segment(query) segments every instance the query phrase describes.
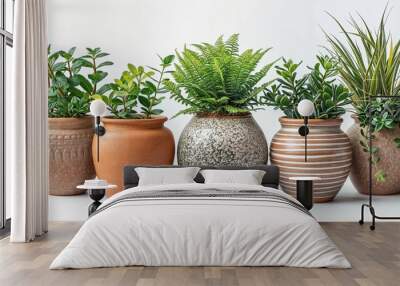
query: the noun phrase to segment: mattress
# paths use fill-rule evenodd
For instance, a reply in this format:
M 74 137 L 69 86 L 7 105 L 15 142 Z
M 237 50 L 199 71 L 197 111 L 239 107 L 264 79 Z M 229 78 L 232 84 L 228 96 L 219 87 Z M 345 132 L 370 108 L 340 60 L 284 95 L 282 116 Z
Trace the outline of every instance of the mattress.
M 262 186 L 229 184 L 194 184 L 187 184 L 135 187 L 121 192 L 106 200 L 100 207 L 84 224 L 72 240 L 50 265 L 50 269 L 87 268 L 100 267 L 114 267 L 140 265 L 149 266 L 276 266 L 309 267 L 350 268 L 350 263 L 336 246 L 309 212 L 296 200 L 279 190 Z

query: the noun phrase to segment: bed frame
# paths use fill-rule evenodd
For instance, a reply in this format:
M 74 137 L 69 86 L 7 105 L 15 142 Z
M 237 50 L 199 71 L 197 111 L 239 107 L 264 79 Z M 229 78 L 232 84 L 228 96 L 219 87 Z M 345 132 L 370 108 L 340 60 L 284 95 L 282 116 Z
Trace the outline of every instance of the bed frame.
M 271 187 L 277 189 L 279 188 L 279 169 L 277 166 L 269 165 L 256 165 L 258 166 L 246 167 L 201 167 L 201 169 L 210 169 L 233 170 L 246 170 L 250 169 L 263 170 L 266 172 L 262 180 L 262 185 L 266 187 Z M 124 168 L 124 189 L 135 187 L 138 185 L 139 179 L 138 175 L 134 169 L 138 167 L 161 168 L 178 168 L 183 166 L 170 165 L 154 166 L 133 165 L 129 165 Z M 204 179 L 200 173 L 193 179 L 198 183 L 204 183 Z

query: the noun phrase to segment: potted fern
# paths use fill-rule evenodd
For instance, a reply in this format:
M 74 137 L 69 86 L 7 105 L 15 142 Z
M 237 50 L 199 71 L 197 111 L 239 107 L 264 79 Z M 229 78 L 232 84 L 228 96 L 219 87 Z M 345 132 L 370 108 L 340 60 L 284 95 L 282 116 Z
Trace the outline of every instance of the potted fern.
M 238 34 L 234 34 L 225 41 L 221 35 L 214 44 L 204 43 L 192 45 L 193 49 L 186 46 L 182 52 L 175 52 L 178 60 L 172 73 L 172 79 L 164 81 L 164 85 L 170 93 L 172 98 L 187 107 L 177 114 L 195 114 L 184 129 L 179 139 L 177 157 L 179 165 L 202 165 L 217 166 L 266 164 L 268 157 L 268 146 L 264 134 L 252 116 L 250 112 L 259 108 L 259 94 L 269 83 L 258 84 L 266 75 L 273 64 L 267 64 L 257 71 L 257 66 L 269 49 L 263 49 L 255 50 L 249 49 L 239 54 Z
M 368 155 L 369 151 L 368 132 L 369 111 L 371 111 L 372 130 L 373 136 L 372 158 L 373 170 L 372 189 L 375 195 L 386 195 L 400 193 L 400 188 L 398 182 L 400 154 L 400 98 L 390 98 L 392 96 L 400 96 L 400 40 L 395 38 L 386 30 L 385 23 L 387 18 L 386 11 L 382 15 L 377 31 L 373 32 L 364 19 L 360 16 L 360 23 L 351 17 L 351 30 L 346 29 L 337 19 L 332 16 L 344 36 L 343 41 L 332 35 L 326 35 L 330 46 L 330 50 L 340 64 L 339 73 L 342 80 L 352 92 L 352 102 L 355 113 L 353 117 L 356 123 L 347 131 L 353 147 L 353 165 L 350 177 L 358 192 L 368 195 Z M 389 98 L 381 98 L 381 96 L 389 96 Z M 374 96 L 370 101 L 370 96 Z
M 107 77 L 107 73 L 101 69 L 114 63 L 101 60 L 109 54 L 103 52 L 98 48 L 88 48 L 84 56 L 75 57 L 75 47 L 67 51 L 61 50 L 53 52 L 48 48 L 48 82 L 49 88 L 48 101 L 49 145 L 49 163 L 50 175 L 49 182 L 51 195 L 73 195 L 81 193 L 76 187 L 87 179 L 92 178 L 95 174 L 92 161 L 91 150 L 91 145 L 93 134 L 93 118 L 88 115 L 91 95 L 105 93 L 108 89 L 108 85 L 99 85 Z
M 327 56 L 318 56 L 315 65 L 308 68 L 309 72 L 302 76 L 297 73 L 300 63 L 295 63 L 291 60 L 283 60 L 283 65 L 275 67 L 278 75 L 277 83 L 266 89 L 264 93 L 263 102 L 268 105 L 282 110 L 285 115 L 279 119 L 282 127 L 273 137 L 271 145 L 271 162 L 280 167 L 281 172 L 280 179 L 280 185 L 285 192 L 295 196 L 296 192 L 295 181 L 288 178 L 298 176 L 316 176 L 322 179 L 314 183 L 314 202 L 324 202 L 332 200 L 340 190 L 349 174 L 351 165 L 351 145 L 348 137 L 340 128 L 342 121 L 341 117 L 346 111 L 344 107 L 350 103 L 350 94 L 347 88 L 336 81 L 337 69 L 337 62 Z M 298 130 L 304 123 L 303 119 L 297 111 L 297 106 L 302 99 L 312 100 L 315 107 L 315 113 L 309 120 L 310 133 L 308 137 L 308 161 L 304 162 L 304 137 L 299 135 Z
M 94 96 L 103 100 L 107 106 L 109 115 L 101 119 L 106 131 L 101 138 L 101 159 L 98 163 L 95 155 L 93 159 L 97 175 L 102 178 L 117 185 L 117 189 L 109 190 L 106 195 L 110 196 L 122 190 L 123 184 L 123 167 L 129 164 L 144 165 L 165 165 L 173 163 L 175 152 L 175 144 L 172 132 L 163 125 L 168 118 L 160 114 L 164 111 L 158 107 L 164 99 L 162 95 L 165 91 L 161 82 L 169 72 L 169 68 L 174 60 L 174 55 L 170 55 L 160 59 L 160 68 L 145 67 L 128 64 L 126 70 L 110 84 L 111 90 L 110 94 Z M 93 140 L 92 150 L 93 154 L 97 154 L 97 147 L 96 140 Z

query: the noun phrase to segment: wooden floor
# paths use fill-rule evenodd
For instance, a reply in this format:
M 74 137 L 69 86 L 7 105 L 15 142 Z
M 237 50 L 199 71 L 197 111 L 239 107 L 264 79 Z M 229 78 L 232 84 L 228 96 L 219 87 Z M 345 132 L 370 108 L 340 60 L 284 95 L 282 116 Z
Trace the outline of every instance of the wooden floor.
M 90 269 L 86 270 L 48 270 L 49 264 L 68 242 L 79 228 L 80 223 L 51 223 L 49 234 L 32 243 L 26 244 L 10 244 L 7 239 L 0 241 L 0 286 L 37 285 L 73 286 L 78 285 L 132 285 L 143 286 L 164 285 L 168 286 L 191 285 L 223 285 L 230 286 L 241 285 L 245 286 L 278 285 L 298 286 L 305 285 L 380 285 L 385 286 L 400 285 L 400 223 L 379 223 L 375 232 L 370 232 L 367 225 L 361 226 L 355 223 L 324 223 L 323 227 L 344 253 L 352 264 L 353 268 L 349 270 L 327 269 L 310 269 L 275 267 L 137 267 Z

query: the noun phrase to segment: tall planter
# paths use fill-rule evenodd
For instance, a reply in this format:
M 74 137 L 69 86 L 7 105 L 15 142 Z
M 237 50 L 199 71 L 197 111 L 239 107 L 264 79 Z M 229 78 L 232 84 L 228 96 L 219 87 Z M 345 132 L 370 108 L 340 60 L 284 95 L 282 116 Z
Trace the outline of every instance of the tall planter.
M 179 139 L 177 156 L 179 165 L 212 166 L 248 166 L 260 164 L 266 164 L 268 159 L 268 145 L 265 137 L 261 129 L 250 113 L 241 116 L 201 115 L 194 116 L 184 129 Z
M 97 163 L 97 141 L 95 136 L 92 144 L 93 156 L 93 160 L 98 177 L 118 186 L 116 189 L 106 191 L 108 197 L 123 189 L 123 167 L 130 164 L 137 165 L 159 165 L 172 164 L 174 159 L 175 149 L 173 134 L 168 128 L 164 127 L 164 123 L 168 119 L 162 116 L 158 116 L 150 119 L 123 119 L 103 118 L 102 121 L 106 131 L 104 136 L 100 137 L 100 159 Z
M 388 195 L 400 193 L 399 175 L 400 173 L 400 149 L 397 148 L 393 140 L 400 137 L 400 127 L 395 127 L 397 128 L 381 130 L 377 135 L 376 133 L 373 142 L 373 146 L 378 148 L 378 155 L 380 159 L 377 168 L 373 166 L 373 176 L 379 169 L 385 172 L 385 182 L 377 182 L 374 175 L 372 182 L 372 190 L 374 195 Z M 351 141 L 353 149 L 353 165 L 351 171 L 350 178 L 357 191 L 362 194 L 368 194 L 369 170 L 369 156 L 367 152 L 365 152 L 360 144 L 361 137 L 359 121 L 356 117 L 354 117 L 355 123 L 348 129 L 347 133 Z
M 91 146 L 93 135 L 93 117 L 85 117 L 81 118 L 48 118 L 49 134 L 49 179 L 50 195 L 61 195 L 59 196 L 76 195 L 84 191 L 76 189 L 76 186 L 84 182 L 85 179 L 93 178 L 95 174 L 92 161 Z
M 272 140 L 271 149 L 271 163 L 280 167 L 280 183 L 283 190 L 291 195 L 296 196 L 296 182 L 289 179 L 290 177 L 303 176 L 316 176 L 322 179 L 314 182 L 314 202 L 327 202 L 332 200 L 340 190 L 349 174 L 352 161 L 352 151 L 350 141 L 346 134 L 340 128 L 343 119 L 309 119 L 309 126 L 310 132 L 308 136 L 308 159 L 305 163 L 304 137 L 300 136 L 298 132 L 299 127 L 303 125 L 303 119 L 290 119 L 282 116 L 279 120 L 282 127 L 275 135 Z

